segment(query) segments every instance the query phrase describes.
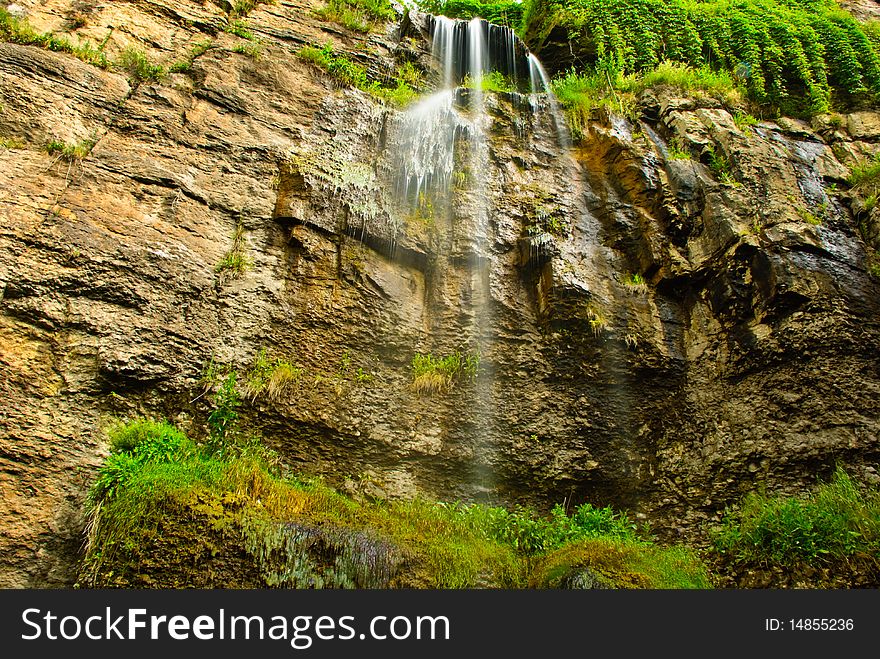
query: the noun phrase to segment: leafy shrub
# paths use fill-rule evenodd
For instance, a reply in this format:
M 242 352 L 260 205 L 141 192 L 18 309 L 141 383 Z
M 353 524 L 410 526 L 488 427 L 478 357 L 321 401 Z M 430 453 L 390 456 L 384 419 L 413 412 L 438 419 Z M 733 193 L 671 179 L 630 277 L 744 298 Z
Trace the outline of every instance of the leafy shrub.
M 752 493 L 746 496 L 738 510 L 727 512 L 715 537 L 716 550 L 736 561 L 745 563 L 794 565 L 799 562 L 815 563 L 847 558 L 857 552 L 865 552 L 880 557 L 880 492 L 875 488 L 863 489 L 841 468 L 837 468 L 829 482 L 820 485 L 813 495 L 805 497 L 772 496 L 761 493 Z
M 567 31 L 576 57 L 582 61 L 598 63 L 625 74 L 653 70 L 664 59 L 698 68 L 710 65 L 714 70 L 727 72 L 746 88 L 753 101 L 771 104 L 791 112 L 813 114 L 828 111 L 832 89 L 844 95 L 873 95 L 880 91 L 880 62 L 864 29 L 835 3 L 822 0 L 534 0 L 528 5 L 524 19 L 524 38 L 539 53 L 552 29 L 559 26 Z
M 438 15 L 444 15 L 450 18 L 469 19 L 476 17 L 483 18 L 490 22 L 515 28 L 521 23 L 526 3 L 513 0 L 503 0 L 495 2 L 481 2 L 477 0 L 416 0 L 419 7 L 425 11 Z

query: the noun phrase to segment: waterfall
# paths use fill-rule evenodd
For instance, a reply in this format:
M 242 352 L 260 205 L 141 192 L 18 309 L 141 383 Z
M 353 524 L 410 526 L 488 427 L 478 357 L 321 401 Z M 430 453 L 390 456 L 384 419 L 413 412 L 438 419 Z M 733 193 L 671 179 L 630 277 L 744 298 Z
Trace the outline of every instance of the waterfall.
M 427 18 L 438 91 L 393 118 L 386 137 L 398 203 L 407 222 L 420 222 L 451 229 L 433 237 L 453 249 L 458 263 L 467 260 L 461 293 L 463 315 L 470 316 L 469 326 L 455 339 L 467 345 L 467 352 L 476 351 L 481 355 L 480 379 L 471 401 L 474 423 L 472 436 L 475 474 L 488 491 L 492 489 L 493 446 L 490 442 L 499 392 L 494 391 L 494 328 L 492 235 L 493 192 L 498 186 L 490 168 L 492 115 L 497 103 L 482 89 L 487 76 L 501 74 L 512 91 L 506 99 L 521 112 L 535 114 L 549 111 L 562 147 L 568 144 L 559 109 L 542 66 L 510 28 L 491 24 L 478 18 L 467 21 L 440 16 Z M 534 237 L 534 250 L 543 249 L 550 235 Z
M 558 102 L 550 86 L 549 78 L 543 66 L 537 57 L 533 53 L 528 53 L 527 57 L 529 70 L 531 90 L 532 94 L 545 94 L 550 107 L 551 115 L 553 119 L 559 141 L 561 146 L 566 147 L 570 146 L 571 141 L 568 132 L 566 123 L 558 104 Z

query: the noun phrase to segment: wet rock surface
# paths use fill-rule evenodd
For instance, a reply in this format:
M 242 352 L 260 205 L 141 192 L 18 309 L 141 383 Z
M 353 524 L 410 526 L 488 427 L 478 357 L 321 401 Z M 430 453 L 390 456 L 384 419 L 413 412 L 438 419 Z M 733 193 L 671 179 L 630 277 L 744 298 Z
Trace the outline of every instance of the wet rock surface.
M 75 580 L 85 491 L 106 451 L 104 429 L 114 418 L 144 415 L 169 418 L 197 435 L 209 408 L 198 381 L 211 358 L 246 372 L 261 349 L 296 363 L 305 373 L 280 400 L 254 399 L 241 409 L 244 420 L 295 469 L 374 496 L 426 496 L 546 507 L 563 499 L 629 508 L 669 539 L 692 534 L 758 483 L 790 494 L 806 490 L 839 461 L 864 476 L 878 458 L 880 284 L 867 273 L 877 224 L 845 186 L 850 168 L 876 151 L 877 113 L 855 112 L 838 125 L 762 122 L 743 133 L 725 107 L 660 89 L 641 97 L 639 121 L 597 114 L 578 147 L 563 148 L 549 107 L 515 94 L 486 94 L 488 163 L 477 188 L 461 141 L 450 204 L 434 208 L 429 217 L 402 206 L 394 194 L 395 155 L 388 147 L 400 111 L 336 82 L 294 54 L 304 44 L 329 42 L 373 71 L 392 70 L 401 57 L 425 63 L 428 51 L 415 28 L 398 44 L 394 30 L 359 36 L 310 16 L 311 2 L 280 2 L 255 8 L 247 22 L 264 45 L 259 60 L 233 50 L 243 40 L 222 30 L 227 17 L 212 3 L 115 2 L 100 6 L 76 34 L 106 43 L 109 56 L 133 45 L 164 65 L 189 57 L 194 43 L 211 42 L 184 73 L 145 83 L 34 47 L 0 43 L 1 136 L 22 146 L 0 150 L 0 513 L 0 586 L 67 586 Z M 433 396 L 411 387 L 414 353 L 446 354 L 480 351 L 478 375 Z M 21 3 L 35 28 L 61 30 L 73 3 Z M 238 231 L 250 267 L 237 279 L 217 269 Z M 43 149 L 47 141 L 96 142 L 83 159 L 64 159 Z M 466 91 L 454 103 L 464 122 L 472 118 Z M 687 147 L 691 159 L 670 159 L 671 139 Z M 724 177 L 710 167 L 710 149 L 729 165 Z M 486 206 L 488 223 L 474 220 Z

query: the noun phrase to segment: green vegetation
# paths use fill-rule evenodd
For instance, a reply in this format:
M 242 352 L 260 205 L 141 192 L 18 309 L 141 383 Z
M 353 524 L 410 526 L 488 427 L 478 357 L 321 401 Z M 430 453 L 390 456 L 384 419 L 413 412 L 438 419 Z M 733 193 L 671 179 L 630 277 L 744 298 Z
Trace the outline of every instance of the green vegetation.
M 444 15 L 451 18 L 470 19 L 476 17 L 484 18 L 490 22 L 515 28 L 521 23 L 525 8 L 525 3 L 516 2 L 512 0 L 502 0 L 494 2 L 480 2 L 476 0 L 417 0 L 418 6 L 425 11 L 438 15 Z
M 708 150 L 708 165 L 710 169 L 719 181 L 723 183 L 736 186 L 738 183 L 734 178 L 732 172 L 732 165 L 729 158 L 721 151 L 710 148 Z
M 351 30 L 361 33 L 367 33 L 375 29 L 376 23 L 388 21 L 395 17 L 395 13 L 388 0 L 328 0 L 324 6 L 313 11 L 314 15 L 323 20 L 337 23 Z
M 690 160 L 692 156 L 690 151 L 687 147 L 682 139 L 676 137 L 669 141 L 667 152 L 670 160 Z
M 492 71 L 481 78 L 480 90 L 484 92 L 511 92 L 516 90 L 515 83 L 498 71 Z M 462 83 L 461 86 L 473 89 L 476 88 L 475 81 L 467 76 Z
M 808 210 L 804 208 L 799 208 L 797 211 L 799 216 L 807 223 L 816 226 L 821 225 L 822 221 L 821 218 Z
M 51 33 L 37 33 L 26 21 L 11 16 L 5 8 L 0 8 L 0 40 L 25 45 L 37 46 L 52 51 L 67 53 L 87 63 L 106 69 L 111 65 L 100 47 L 95 49 L 89 41 L 73 44 L 65 38 L 56 36 Z
M 52 140 L 45 145 L 46 152 L 68 162 L 79 162 L 86 158 L 92 150 L 97 142 L 97 138 L 93 137 L 74 144 L 69 144 L 56 140 Z
M 422 79 L 420 72 L 410 63 L 403 64 L 397 68 L 395 79 L 384 84 L 369 80 L 365 68 L 349 59 L 345 55 L 335 53 L 331 44 L 327 43 L 321 48 L 306 45 L 298 53 L 299 57 L 325 71 L 341 83 L 355 87 L 395 106 L 404 106 L 417 98 L 417 92 L 411 86 Z
M 867 196 L 880 194 L 880 155 L 876 157 L 852 168 L 848 181 L 856 191 Z
M 413 358 L 412 363 L 413 380 L 412 385 L 416 392 L 420 394 L 430 394 L 448 391 L 456 381 L 465 378 L 474 379 L 476 376 L 480 360 L 479 355 L 457 351 L 445 357 L 435 357 L 430 354 L 417 353 Z
M 264 348 L 256 356 L 254 364 L 246 375 L 245 392 L 253 403 L 259 395 L 264 395 L 271 401 L 277 401 L 294 384 L 299 380 L 304 371 L 290 362 L 280 358 L 269 359 Z
M 804 497 L 787 497 L 753 493 L 747 496 L 738 510 L 727 512 L 714 541 L 719 552 L 737 562 L 747 564 L 792 566 L 798 563 L 818 564 L 844 560 L 857 554 L 868 554 L 880 560 L 880 490 L 876 487 L 862 488 L 841 468 L 837 468 L 829 482 L 821 484 L 812 495 Z
M 244 254 L 244 227 L 239 220 L 232 235 L 232 244 L 230 248 L 224 255 L 220 262 L 215 267 L 215 272 L 233 279 L 240 278 L 249 268 L 252 264 L 251 259 Z
M 567 31 L 574 56 L 601 69 L 623 74 L 652 71 L 664 60 L 726 73 L 747 89 L 750 100 L 796 114 L 815 114 L 829 110 L 832 91 L 843 97 L 873 97 L 880 89 L 880 63 L 863 26 L 831 0 L 534 0 L 527 5 L 522 34 L 531 48 L 539 53 L 552 28 L 559 26 Z
M 751 128 L 758 123 L 758 119 L 750 114 L 739 112 L 735 113 L 733 118 L 735 124 L 740 131 L 747 135 L 751 134 Z
M 14 138 L 0 137 L 0 149 L 20 149 L 25 147 L 25 144 L 21 141 Z
M 274 4 L 275 0 L 235 0 L 229 13 L 233 17 L 245 17 L 259 5 L 262 4 Z
M 636 293 L 642 293 L 647 292 L 647 284 L 643 276 L 638 273 L 634 273 L 625 278 L 624 283 L 631 292 Z
M 259 60 L 263 51 L 263 46 L 259 43 L 247 42 L 249 43 L 240 43 L 235 45 L 232 50 L 233 52 L 251 57 L 255 60 Z
M 212 48 L 215 47 L 213 41 L 209 40 L 204 40 L 195 44 L 191 49 L 187 59 L 176 62 L 169 67 L 169 73 L 189 73 L 192 69 L 195 59 L 199 57 Z
M 725 72 L 717 72 L 706 66 L 692 68 L 686 65 L 669 61 L 664 61 L 648 72 L 625 74 L 618 70 L 604 66 L 591 71 L 579 72 L 573 69 L 553 80 L 551 84 L 553 91 L 562 105 L 575 138 L 580 139 L 594 109 L 605 108 L 628 117 L 635 118 L 637 95 L 649 87 L 670 86 L 694 96 L 707 96 L 715 98 L 732 108 L 742 103 L 742 97 L 733 78 Z
M 248 40 L 254 40 L 256 39 L 255 35 L 251 32 L 247 22 L 243 20 L 231 20 L 222 27 L 223 31 Z
M 201 519 L 205 521 L 191 541 L 210 547 L 213 554 L 246 550 L 260 568 L 264 585 L 361 587 L 395 585 L 446 588 L 472 587 L 489 584 L 502 587 L 553 586 L 567 573 L 573 579 L 586 568 L 613 585 L 624 587 L 709 587 L 705 569 L 690 551 L 678 548 L 664 549 L 640 538 L 626 514 L 584 504 L 569 514 L 559 505 L 545 518 L 527 509 L 508 510 L 480 505 L 444 504 L 421 500 L 356 503 L 317 481 L 280 477 L 277 457 L 257 443 L 228 432 L 222 448 L 210 443 L 200 446 L 168 423 L 139 419 L 110 429 L 111 454 L 101 467 L 89 495 L 91 513 L 83 582 L 99 585 L 122 583 L 155 565 L 160 579 L 181 579 L 181 585 L 191 585 L 194 568 L 189 563 L 183 575 L 169 576 L 178 566 L 173 536 L 185 533 Z M 342 555 L 328 565 L 326 553 L 313 562 L 298 540 L 303 529 L 310 529 L 307 538 L 319 537 Z M 404 575 L 399 573 L 396 562 L 376 559 L 407 555 Z M 164 549 L 158 561 L 147 558 Z
M 146 56 L 142 51 L 132 48 L 128 48 L 121 55 L 116 65 L 128 72 L 136 82 L 145 81 L 160 81 L 165 75 L 165 70 L 163 66 L 151 64 Z

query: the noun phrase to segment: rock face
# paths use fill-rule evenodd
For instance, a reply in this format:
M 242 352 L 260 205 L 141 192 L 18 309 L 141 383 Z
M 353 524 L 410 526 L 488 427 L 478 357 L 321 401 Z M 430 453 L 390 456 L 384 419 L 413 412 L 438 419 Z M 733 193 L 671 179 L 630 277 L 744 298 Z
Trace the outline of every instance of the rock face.
M 744 133 L 721 104 L 660 89 L 642 96 L 638 121 L 598 113 L 575 149 L 560 142 L 551 108 L 515 94 L 486 94 L 489 157 L 479 190 L 463 167 L 449 206 L 415 214 L 395 203 L 393 134 L 400 112 L 335 81 L 294 55 L 302 45 L 329 42 L 379 76 L 406 59 L 428 67 L 430 48 L 419 15 L 379 33 L 356 35 L 311 16 L 308 0 L 257 5 L 246 20 L 263 47 L 258 59 L 235 49 L 248 41 L 222 30 L 228 19 L 214 3 L 137 1 L 96 5 L 76 34 L 101 42 L 112 59 L 133 45 L 157 63 L 191 62 L 187 70 L 150 83 L 31 46 L 0 43 L 1 137 L 13 147 L 0 150 L 0 429 L 0 586 L 64 586 L 72 583 L 81 540 L 84 494 L 105 451 L 104 429 L 115 417 L 166 416 L 198 435 L 209 408 L 199 379 L 210 360 L 247 372 L 261 349 L 299 365 L 303 373 L 280 398 L 247 401 L 242 419 L 295 468 L 377 496 L 426 496 L 545 506 L 564 499 L 628 507 L 666 534 L 690 531 L 758 484 L 792 493 L 809 487 L 838 461 L 877 479 L 880 285 L 868 273 L 877 223 L 845 188 L 850 167 L 880 150 L 880 115 L 864 111 L 827 124 L 760 123 Z M 413 389 L 411 363 L 415 353 L 440 355 L 480 352 L 478 373 L 430 396 Z M 39 30 L 63 30 L 78 3 L 19 2 Z M 82 158 L 44 151 L 50 140 L 95 144 Z M 249 266 L 241 276 L 217 267 L 235 249 Z M 673 138 L 692 158 L 672 159 L 668 145 Z M 458 111 L 469 117 L 467 92 L 457 96 Z M 489 222 L 476 221 L 484 204 Z

